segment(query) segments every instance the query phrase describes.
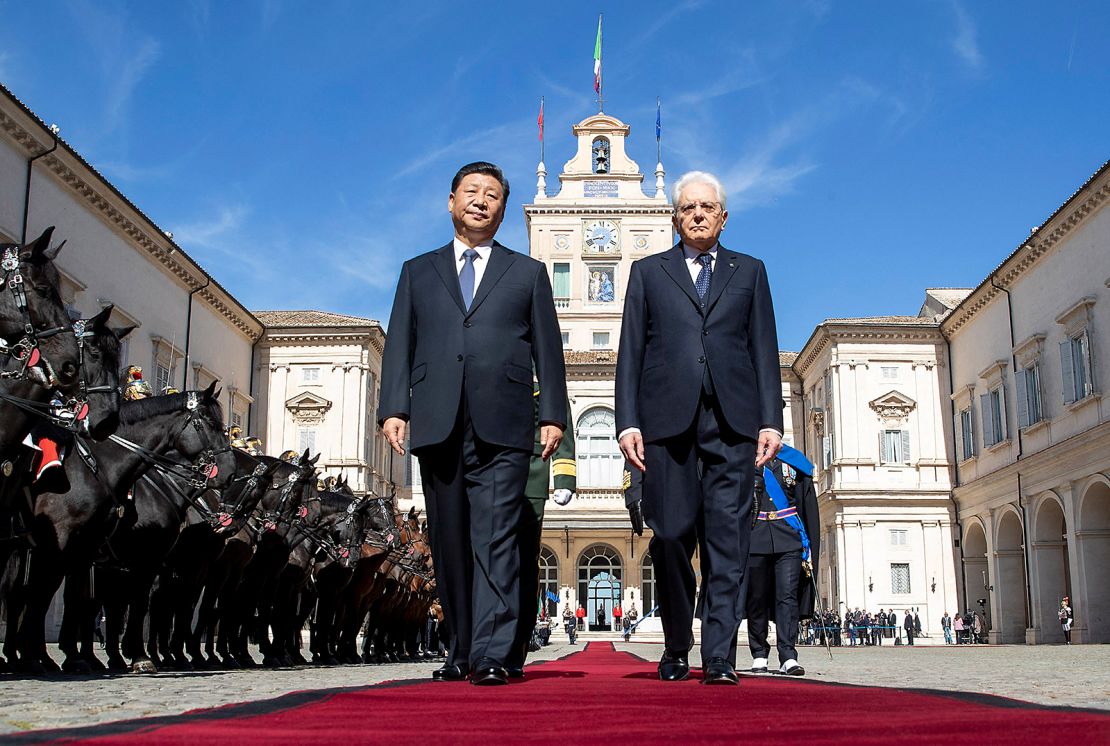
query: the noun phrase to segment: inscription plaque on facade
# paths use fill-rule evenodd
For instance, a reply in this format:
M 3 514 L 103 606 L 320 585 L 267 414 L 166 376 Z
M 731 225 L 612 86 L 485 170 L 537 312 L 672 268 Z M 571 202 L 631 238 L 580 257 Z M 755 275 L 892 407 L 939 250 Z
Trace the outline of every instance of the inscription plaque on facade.
M 588 198 L 614 198 L 618 196 L 618 183 L 615 181 L 585 181 L 583 184 L 584 196 Z

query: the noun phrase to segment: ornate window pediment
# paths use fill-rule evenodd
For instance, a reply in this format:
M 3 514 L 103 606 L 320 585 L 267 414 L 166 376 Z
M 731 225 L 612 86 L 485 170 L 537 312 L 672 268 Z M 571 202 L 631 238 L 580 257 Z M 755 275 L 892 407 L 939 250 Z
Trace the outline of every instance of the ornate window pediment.
M 908 397 L 896 391 L 892 391 L 869 402 L 870 408 L 878 414 L 880 418 L 887 420 L 905 420 L 916 407 L 916 402 Z
M 285 407 L 291 412 L 294 419 L 298 424 L 307 425 L 321 424 L 327 411 L 331 408 L 332 402 L 311 392 L 303 392 L 287 400 Z

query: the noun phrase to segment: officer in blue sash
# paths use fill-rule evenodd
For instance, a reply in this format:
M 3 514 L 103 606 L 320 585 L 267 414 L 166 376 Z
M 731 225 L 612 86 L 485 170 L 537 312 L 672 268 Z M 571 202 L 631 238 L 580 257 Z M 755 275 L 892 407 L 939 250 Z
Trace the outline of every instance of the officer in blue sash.
M 800 451 L 785 444 L 777 457 L 756 476 L 748 568 L 745 577 L 745 591 L 749 646 L 753 659 L 752 672 L 767 673 L 769 655 L 768 622 L 773 610 L 776 631 L 779 673 L 801 677 L 806 671 L 798 664 L 796 647 L 799 620 L 813 618 L 815 603 L 815 582 L 819 549 L 819 512 L 812 478 L 813 466 Z

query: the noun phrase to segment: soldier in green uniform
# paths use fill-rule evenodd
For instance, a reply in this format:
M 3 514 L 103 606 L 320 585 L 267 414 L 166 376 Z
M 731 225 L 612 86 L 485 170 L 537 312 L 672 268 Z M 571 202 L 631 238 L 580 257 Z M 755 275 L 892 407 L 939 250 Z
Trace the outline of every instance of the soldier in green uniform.
M 534 383 L 534 391 L 536 436 L 525 493 L 528 503 L 519 525 L 518 545 L 520 554 L 521 581 L 520 586 L 521 597 L 519 625 L 512 655 L 506 662 L 506 669 L 510 678 L 523 678 L 523 667 L 528 645 L 534 629 L 539 601 L 539 558 L 542 524 L 549 487 L 553 482 L 553 498 L 559 506 L 568 504 L 576 491 L 576 462 L 573 423 L 569 422 L 561 442 L 548 461 L 542 459 L 543 446 L 540 441 L 539 400 L 539 387 Z M 568 416 L 571 409 L 568 401 L 567 408 Z

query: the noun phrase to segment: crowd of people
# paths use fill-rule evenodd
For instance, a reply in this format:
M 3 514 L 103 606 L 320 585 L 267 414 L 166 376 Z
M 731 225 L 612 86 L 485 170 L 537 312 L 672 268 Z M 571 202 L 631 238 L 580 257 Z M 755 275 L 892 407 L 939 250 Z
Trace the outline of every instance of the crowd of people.
M 803 625 L 801 639 L 805 644 L 820 645 L 829 644 L 835 646 L 881 646 L 886 641 L 895 644 L 914 645 L 915 639 L 924 635 L 922 621 L 917 609 L 880 609 L 875 613 L 857 608 L 842 615 L 832 610 L 819 614 Z M 985 625 L 979 612 L 969 609 L 963 614 L 950 615 L 946 610 L 940 621 L 946 644 L 981 644 L 987 642 Z

